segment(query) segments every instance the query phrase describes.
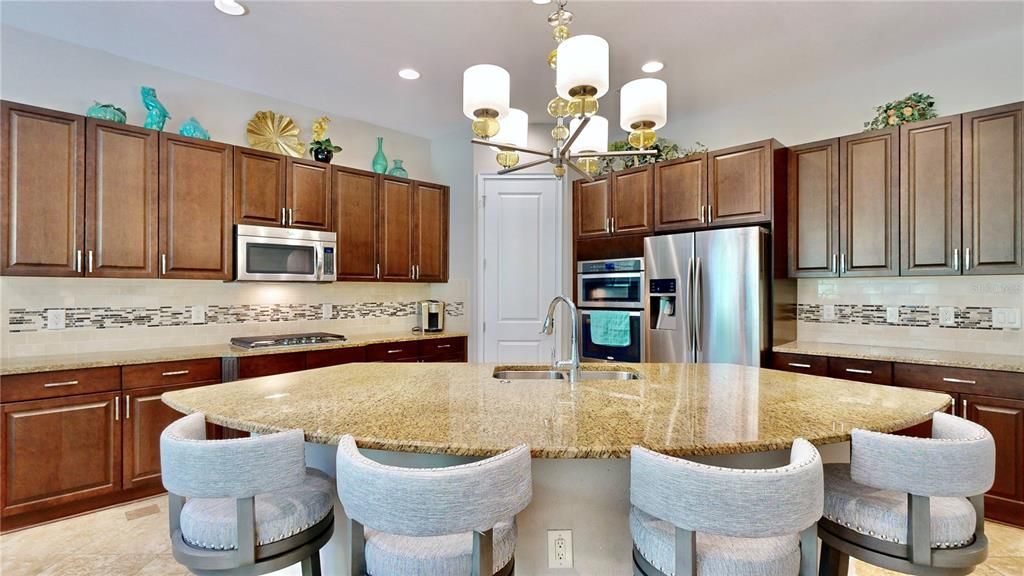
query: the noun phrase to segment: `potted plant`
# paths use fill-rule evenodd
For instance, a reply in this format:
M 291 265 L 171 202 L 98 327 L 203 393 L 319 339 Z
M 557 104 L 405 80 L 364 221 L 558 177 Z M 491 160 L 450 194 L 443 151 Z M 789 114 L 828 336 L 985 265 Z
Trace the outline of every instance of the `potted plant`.
M 330 163 L 334 154 L 343 150 L 341 147 L 333 145 L 330 138 L 326 137 L 327 125 L 330 121 L 329 117 L 323 116 L 314 121 L 312 129 L 313 135 L 313 139 L 309 146 L 310 153 L 315 160 L 321 162 Z

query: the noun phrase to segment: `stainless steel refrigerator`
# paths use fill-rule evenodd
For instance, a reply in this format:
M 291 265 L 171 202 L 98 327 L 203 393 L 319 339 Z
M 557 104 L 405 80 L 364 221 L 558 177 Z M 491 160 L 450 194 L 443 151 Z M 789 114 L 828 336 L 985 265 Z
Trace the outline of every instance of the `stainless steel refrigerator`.
M 767 231 L 759 227 L 743 227 L 645 238 L 645 267 L 647 275 L 644 298 L 647 318 L 646 338 L 646 359 L 650 362 L 686 363 L 690 362 L 725 363 L 760 366 L 762 352 L 768 347 L 770 319 L 768 308 L 770 274 Z

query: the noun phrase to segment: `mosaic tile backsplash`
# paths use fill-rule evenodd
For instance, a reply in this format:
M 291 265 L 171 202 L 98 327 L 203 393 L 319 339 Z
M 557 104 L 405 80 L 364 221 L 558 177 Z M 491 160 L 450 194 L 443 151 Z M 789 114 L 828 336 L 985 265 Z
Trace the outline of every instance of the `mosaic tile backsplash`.
M 898 305 L 898 321 L 892 322 L 887 321 L 887 309 L 892 305 L 854 304 L 834 304 L 834 318 L 830 320 L 824 319 L 824 304 L 806 304 L 800 303 L 797 310 L 798 320 L 803 322 L 889 326 L 932 327 L 962 329 L 1001 330 L 1005 328 L 992 326 L 992 307 L 953 307 L 954 317 L 954 324 L 944 325 L 940 323 L 939 306 L 913 305 Z

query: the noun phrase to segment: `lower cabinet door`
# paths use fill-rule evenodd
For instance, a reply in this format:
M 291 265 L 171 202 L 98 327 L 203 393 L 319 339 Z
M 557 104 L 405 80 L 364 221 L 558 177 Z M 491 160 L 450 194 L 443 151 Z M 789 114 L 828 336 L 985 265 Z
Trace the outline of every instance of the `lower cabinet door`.
M 996 464 L 994 485 L 987 494 L 985 505 L 986 517 L 1024 527 L 1024 401 L 962 394 L 960 398 L 961 404 L 961 415 L 989 430 L 993 436 L 996 447 Z
M 194 385 L 176 385 L 125 391 L 124 395 L 122 424 L 123 440 L 122 487 L 126 489 L 157 485 L 161 485 L 160 468 L 160 434 L 172 422 L 184 415 L 165 404 L 160 399 L 163 393 L 191 387 Z
M 59 506 L 116 492 L 121 489 L 121 427 L 118 391 L 8 404 L 2 406 L 3 423 L 0 429 L 0 444 L 2 448 L 2 516 L 7 516 Z

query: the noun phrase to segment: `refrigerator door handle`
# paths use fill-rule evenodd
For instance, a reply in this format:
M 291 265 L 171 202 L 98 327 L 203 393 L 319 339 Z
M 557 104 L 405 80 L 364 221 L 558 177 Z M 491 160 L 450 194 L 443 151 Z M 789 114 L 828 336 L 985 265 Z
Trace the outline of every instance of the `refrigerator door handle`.
M 703 327 L 703 304 L 702 306 L 703 290 L 702 265 L 701 258 L 697 257 L 695 260 L 695 277 L 693 294 L 694 310 L 694 325 L 695 352 L 702 352 L 701 339 L 701 335 Z
M 695 361 L 696 339 L 695 313 L 693 293 L 694 295 L 694 284 L 695 260 L 692 256 L 688 261 L 687 279 L 685 297 L 689 298 L 687 309 L 687 319 L 686 326 L 690 355 L 690 359 Z

